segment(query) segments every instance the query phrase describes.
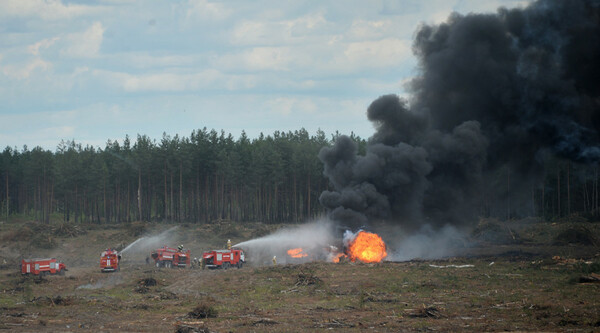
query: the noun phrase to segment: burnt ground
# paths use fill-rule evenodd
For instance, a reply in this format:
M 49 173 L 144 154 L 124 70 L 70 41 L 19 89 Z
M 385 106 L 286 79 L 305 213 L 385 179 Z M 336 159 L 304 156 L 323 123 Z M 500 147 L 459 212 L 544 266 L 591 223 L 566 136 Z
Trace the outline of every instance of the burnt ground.
M 600 274 L 600 247 L 574 238 L 575 243 L 559 241 L 563 228 L 552 234 L 532 234 L 539 226 L 527 224 L 524 228 L 513 228 L 511 235 L 519 234 L 523 240 L 498 244 L 485 239 L 464 250 L 460 257 L 371 264 L 345 262 L 337 264 L 323 262 L 223 270 L 179 269 L 157 269 L 137 259 L 126 260 L 118 273 L 100 273 L 97 261 L 98 247 L 122 234 L 113 229 L 91 230 L 84 234 L 59 239 L 56 251 L 63 250 L 69 270 L 65 276 L 51 276 L 41 279 L 21 276 L 14 264 L 14 251 L 44 252 L 23 240 L 2 238 L 0 257 L 8 262 L 0 268 L 0 331 L 72 332 L 83 331 L 108 332 L 274 332 L 357 331 L 390 332 L 405 331 L 567 331 L 600 332 L 600 282 L 594 282 L 595 274 Z M 252 229 L 231 236 L 233 241 L 249 238 Z M 14 233 L 14 228 L 2 227 L 0 236 Z M 181 233 L 195 236 L 196 227 L 189 227 Z M 597 224 L 588 224 L 585 230 L 596 232 Z M 137 239 L 132 235 L 123 235 L 124 243 Z M 195 246 L 217 246 L 208 243 Z M 72 248 L 79 249 L 71 255 Z

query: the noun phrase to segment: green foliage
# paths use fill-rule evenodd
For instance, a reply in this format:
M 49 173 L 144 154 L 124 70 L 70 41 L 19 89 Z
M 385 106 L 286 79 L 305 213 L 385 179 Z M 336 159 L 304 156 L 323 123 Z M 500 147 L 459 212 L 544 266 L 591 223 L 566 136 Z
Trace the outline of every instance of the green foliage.
M 159 142 L 140 134 L 133 141 L 127 136 L 122 143 L 109 140 L 104 148 L 84 146 L 73 141 L 61 141 L 54 153 L 37 147 L 30 151 L 25 146 L 22 151 L 7 147 L 0 156 L 0 187 L 3 191 L 8 185 L 8 196 L 0 197 L 0 210 L 10 215 L 29 213 L 34 220 L 50 224 L 50 216 L 59 216 L 63 222 L 74 223 L 106 224 L 136 221 L 177 223 L 228 220 L 271 223 L 303 221 L 323 213 L 317 198 L 328 184 L 322 173 L 322 166 L 317 157 L 320 148 L 332 144 L 321 130 L 313 137 L 304 129 L 286 132 L 277 131 L 270 135 L 249 139 L 243 131 L 237 141 L 232 135 L 204 128 L 192 132 L 189 138 L 164 134 Z M 354 140 L 365 143 L 360 137 L 353 136 Z

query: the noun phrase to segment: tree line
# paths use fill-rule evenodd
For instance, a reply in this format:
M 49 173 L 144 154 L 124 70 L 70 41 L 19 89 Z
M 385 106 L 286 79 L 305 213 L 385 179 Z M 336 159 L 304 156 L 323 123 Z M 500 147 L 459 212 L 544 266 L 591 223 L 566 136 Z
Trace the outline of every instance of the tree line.
M 317 156 L 322 147 L 331 146 L 340 133 L 336 132 L 328 138 L 322 130 L 311 136 L 305 129 L 286 132 L 277 131 L 251 140 L 244 132 L 236 139 L 230 134 L 204 129 L 193 131 L 189 137 L 163 135 L 159 142 L 141 134 L 133 141 L 127 136 L 121 143 L 109 140 L 104 148 L 84 146 L 73 141 L 62 141 L 54 152 L 37 147 L 31 150 L 6 147 L 0 156 L 0 220 L 19 215 L 47 223 L 52 219 L 80 223 L 117 223 L 141 221 L 207 223 L 216 220 L 258 221 L 266 223 L 299 222 L 315 218 L 326 213 L 318 201 L 319 196 L 329 185 Z M 506 219 L 536 216 L 549 220 L 574 215 L 597 219 L 600 209 L 599 173 L 597 165 L 581 165 L 555 158 L 546 160 L 540 175 L 525 188 L 512 178 L 509 167 L 497 169 L 493 178 L 485 182 L 479 208 L 480 216 Z M 367 141 L 351 133 L 351 137 L 358 145 L 360 154 L 364 154 Z
M 322 215 L 323 209 L 318 202 L 319 195 L 327 186 L 317 154 L 322 147 L 330 145 L 339 132 L 328 137 L 320 130 L 313 136 L 304 129 L 286 132 L 277 131 L 251 140 L 244 132 L 236 139 L 230 134 L 204 129 L 193 131 L 189 137 L 170 136 L 165 133 L 159 142 L 144 135 L 138 135 L 134 142 L 127 136 L 122 143 L 109 141 L 103 149 L 79 144 L 74 141 L 62 141 L 54 152 L 37 147 L 31 150 L 25 147 L 19 152 L 16 148 L 6 147 L 0 157 L 1 213 L 7 219 L 17 213 L 49 224 L 50 218 L 81 223 L 118 223 L 136 221 L 199 222 L 203 223 L 218 220 L 255 221 L 271 223 L 304 221 Z M 352 134 L 356 142 L 364 147 L 366 141 Z

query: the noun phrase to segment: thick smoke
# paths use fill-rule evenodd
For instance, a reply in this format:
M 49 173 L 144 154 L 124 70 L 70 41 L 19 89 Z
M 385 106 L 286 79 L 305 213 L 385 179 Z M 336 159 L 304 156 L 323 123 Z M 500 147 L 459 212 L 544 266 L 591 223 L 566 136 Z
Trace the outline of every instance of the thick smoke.
M 435 26 L 423 25 L 416 32 L 413 49 L 419 61 L 419 75 L 409 84 L 410 100 L 404 100 L 395 95 L 382 96 L 371 104 L 367 112 L 377 131 L 370 139 L 364 156 L 357 155 L 357 147 L 351 139 L 343 136 L 338 138 L 333 147 L 322 149 L 319 155 L 333 189 L 321 193 L 320 202 L 328 209 L 330 218 L 345 225 L 356 227 L 375 221 L 391 221 L 408 230 L 418 231 L 424 224 L 439 228 L 448 224 L 456 226 L 468 225 L 475 221 L 487 197 L 495 198 L 497 205 L 508 189 L 501 187 L 500 192 L 488 193 L 494 186 L 481 186 L 506 169 L 510 175 L 511 192 L 516 201 L 521 193 L 528 198 L 540 172 L 543 160 L 549 154 L 581 163 L 597 162 L 600 158 L 599 134 L 600 122 L 600 0 L 544 1 L 535 2 L 523 9 L 499 9 L 496 14 L 452 14 L 446 22 Z

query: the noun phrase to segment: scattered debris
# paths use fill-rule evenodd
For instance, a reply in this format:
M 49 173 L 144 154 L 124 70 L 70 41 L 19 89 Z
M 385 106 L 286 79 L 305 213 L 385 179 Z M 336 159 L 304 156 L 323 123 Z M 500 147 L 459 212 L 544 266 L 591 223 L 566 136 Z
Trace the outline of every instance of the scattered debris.
M 317 284 L 322 282 L 323 281 L 319 278 L 311 274 L 299 273 L 298 275 L 294 286 L 296 287 L 301 286 L 305 286 Z
M 208 329 L 208 328 L 204 326 L 204 322 L 199 321 L 201 322 L 187 322 L 179 323 L 179 321 L 176 325 L 175 333 L 214 333 Z
M 153 278 L 149 277 L 151 278 L 145 278 L 140 280 L 134 289 L 134 291 L 140 293 L 144 294 L 149 292 L 150 290 L 149 286 L 150 287 L 156 286 L 157 285 L 157 281 Z
M 138 284 L 141 285 L 148 287 L 152 286 L 156 286 L 157 285 L 157 281 L 153 278 L 150 277 L 150 278 L 141 279 Z
M 71 297 L 63 297 L 59 295 L 60 296 L 53 297 L 43 296 L 34 298 L 31 302 L 36 304 L 43 305 L 51 305 L 49 306 L 61 305 L 65 306 L 70 305 L 74 302 L 73 301 Z
M 554 244 L 559 245 L 563 245 L 574 244 L 581 245 L 596 246 L 600 245 L 600 241 L 594 236 L 594 232 L 589 228 L 585 226 L 579 225 L 574 225 L 566 228 L 557 235 L 554 239 Z
M 600 283 L 600 274 L 592 273 L 589 275 L 585 276 L 581 276 L 579 279 L 579 283 Z
M 65 222 L 59 224 L 53 228 L 53 232 L 55 236 L 68 237 L 75 237 L 79 235 L 83 235 L 87 233 L 87 231 L 78 225 Z
M 427 317 L 432 318 L 438 318 L 442 317 L 442 315 L 440 311 L 435 307 L 431 306 L 426 306 L 423 304 L 424 305 L 420 308 L 416 309 L 407 309 L 403 311 L 410 317 L 427 318 Z
M 217 317 L 218 313 L 218 312 L 212 305 L 204 303 L 197 305 L 192 311 L 188 313 L 188 317 L 193 318 L 201 319 L 204 318 L 213 318 Z
M 356 325 L 344 322 L 343 320 L 339 319 L 334 319 L 332 318 L 325 322 L 319 323 L 315 325 L 315 327 L 322 328 L 327 328 L 331 329 L 338 328 L 351 328 L 356 326 Z
M 278 324 L 277 322 L 269 318 L 262 318 L 254 322 L 253 323 L 252 325 L 254 326 L 261 325 L 273 325 Z
M 476 266 L 470 264 L 460 265 L 453 265 L 455 264 L 447 265 L 441 265 L 443 266 L 431 264 L 428 266 L 436 268 L 471 268 Z

